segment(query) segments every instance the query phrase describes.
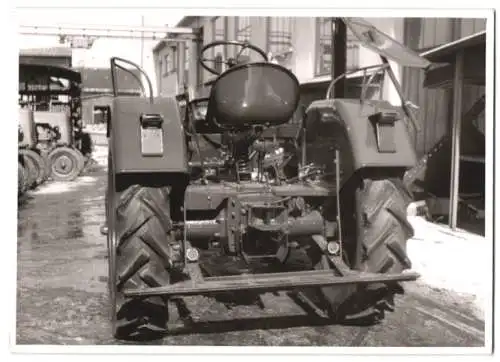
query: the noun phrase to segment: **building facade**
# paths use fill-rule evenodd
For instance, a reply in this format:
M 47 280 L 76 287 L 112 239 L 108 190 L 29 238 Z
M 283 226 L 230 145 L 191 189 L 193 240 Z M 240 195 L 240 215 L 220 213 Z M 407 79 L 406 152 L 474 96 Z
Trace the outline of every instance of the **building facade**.
M 184 85 L 196 94 L 207 92 L 205 85 L 215 77 L 203 69 L 198 63 L 198 56 L 202 46 L 216 40 L 247 40 L 271 54 L 274 60 L 294 72 L 301 84 L 301 103 L 308 105 L 311 101 L 324 97 L 326 89 L 331 79 L 331 18 L 310 17 L 184 17 L 177 26 L 201 28 L 202 40 L 198 44 L 194 42 L 183 43 L 161 41 L 153 50 L 158 90 L 158 94 L 165 96 L 178 94 L 183 91 Z M 419 53 L 486 29 L 486 19 L 434 18 L 366 18 L 369 22 L 385 33 Z M 427 89 L 423 87 L 424 71 L 416 69 L 406 69 L 392 62 L 393 68 L 407 98 L 419 107 L 417 115 L 422 125 L 421 132 L 412 136 L 418 155 L 428 152 L 440 138 L 449 131 L 449 125 L 451 114 L 451 90 L 437 89 Z M 347 69 L 379 63 L 380 59 L 377 54 L 361 46 L 355 37 L 348 32 L 347 37 Z M 464 89 L 466 103 L 464 109 L 473 103 L 484 91 L 484 87 L 468 86 Z M 396 105 L 400 104 L 399 97 L 395 89 L 387 82 L 382 86 L 384 98 Z M 347 96 L 355 96 L 359 94 L 361 82 L 359 78 L 349 78 L 347 85 Z M 204 54 L 209 58 L 219 54 Z M 374 91 L 372 97 L 379 96 L 378 91 Z
M 315 85 L 324 87 L 330 78 L 331 66 L 331 41 L 332 27 L 331 18 L 311 17 L 306 18 L 294 17 L 184 17 L 178 27 L 191 27 L 201 29 L 202 39 L 201 43 L 190 42 L 184 43 L 160 41 L 153 50 L 158 90 L 159 95 L 172 95 L 181 92 L 184 84 L 194 91 L 201 89 L 215 77 L 198 65 L 198 56 L 202 46 L 217 40 L 229 40 L 248 41 L 266 51 L 274 60 L 292 71 L 303 85 Z M 360 46 L 359 42 L 348 30 L 347 43 L 347 69 L 374 63 L 376 56 L 370 51 Z M 401 35 L 402 19 L 381 18 L 377 19 L 377 27 L 397 38 Z M 230 52 L 227 56 L 235 56 L 236 47 L 227 47 L 225 51 Z M 224 55 L 211 53 L 204 56 L 211 57 Z M 253 52 L 247 52 L 248 56 L 259 57 Z M 224 51 L 221 46 L 216 52 Z

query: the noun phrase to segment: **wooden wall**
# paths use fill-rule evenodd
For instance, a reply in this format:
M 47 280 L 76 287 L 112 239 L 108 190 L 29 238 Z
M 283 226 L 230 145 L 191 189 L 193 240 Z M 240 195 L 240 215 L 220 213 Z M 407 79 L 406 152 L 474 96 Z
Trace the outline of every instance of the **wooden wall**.
M 406 97 L 421 108 L 417 111 L 421 126 L 421 132 L 412 136 L 418 154 L 422 155 L 431 149 L 440 138 L 447 132 L 451 111 L 451 91 L 439 89 L 423 89 L 424 71 L 412 69 L 403 69 L 403 88 Z M 406 45 L 418 52 L 424 51 L 478 32 L 484 30 L 486 26 L 486 19 L 478 19 L 436 18 L 407 18 L 404 25 L 404 40 Z M 464 90 L 464 111 L 484 92 L 483 87 L 466 86 Z

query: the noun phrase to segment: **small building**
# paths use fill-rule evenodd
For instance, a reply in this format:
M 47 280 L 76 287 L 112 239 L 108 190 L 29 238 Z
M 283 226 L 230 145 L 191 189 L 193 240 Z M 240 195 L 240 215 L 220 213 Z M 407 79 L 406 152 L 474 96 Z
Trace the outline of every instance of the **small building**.
M 111 78 L 111 72 L 109 68 L 75 68 L 82 74 L 82 117 L 83 125 L 104 123 L 106 119 L 105 113 L 107 106 L 111 105 L 113 93 Z M 135 77 L 121 70 L 117 70 L 117 84 L 120 95 L 126 95 L 137 96 L 141 95 L 141 87 Z M 136 76 L 140 78 L 139 71 L 131 70 Z

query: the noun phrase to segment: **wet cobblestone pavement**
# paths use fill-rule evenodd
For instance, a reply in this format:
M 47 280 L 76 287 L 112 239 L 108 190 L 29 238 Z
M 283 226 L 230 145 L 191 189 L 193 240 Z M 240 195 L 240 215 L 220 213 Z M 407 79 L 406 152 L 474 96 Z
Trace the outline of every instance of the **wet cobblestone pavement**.
M 104 192 L 106 184 L 105 170 L 97 170 L 72 183 L 51 183 L 31 192 L 19 207 L 18 240 L 17 344 L 116 344 L 111 335 L 108 312 L 106 240 L 98 230 L 104 219 Z M 184 298 L 192 314 L 192 324 L 175 321 L 171 335 L 153 343 L 168 345 L 311 345 L 334 346 L 464 346 L 484 346 L 484 322 L 475 316 L 470 306 L 456 295 L 433 289 L 418 283 L 407 285 L 407 293 L 397 299 L 396 311 L 389 314 L 381 324 L 369 327 L 331 325 L 309 315 L 283 293 L 278 296 L 267 294 L 262 297 L 266 309 L 262 310 L 255 306 L 239 306 L 230 310 L 216 301 L 200 297 Z

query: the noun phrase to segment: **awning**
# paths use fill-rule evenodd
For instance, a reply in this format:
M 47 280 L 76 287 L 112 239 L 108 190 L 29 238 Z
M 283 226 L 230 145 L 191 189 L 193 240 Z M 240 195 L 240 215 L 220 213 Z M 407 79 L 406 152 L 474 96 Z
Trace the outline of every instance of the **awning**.
M 40 64 L 24 63 L 19 63 L 19 81 L 24 82 L 30 78 L 34 76 L 38 76 L 53 77 L 65 79 L 76 82 L 81 83 L 81 74 L 74 70 L 66 67 L 60 66 Z
M 485 72 L 486 64 L 485 60 L 486 52 L 486 30 L 472 35 L 446 44 L 420 54 L 437 65 L 426 72 L 424 83 L 424 87 L 429 88 L 449 88 L 453 87 L 454 68 L 456 54 L 463 51 L 464 55 L 463 63 L 463 81 L 465 85 L 472 85 L 485 86 Z

